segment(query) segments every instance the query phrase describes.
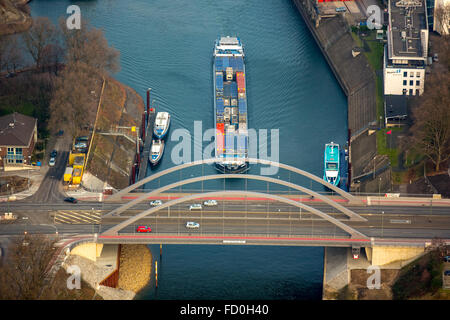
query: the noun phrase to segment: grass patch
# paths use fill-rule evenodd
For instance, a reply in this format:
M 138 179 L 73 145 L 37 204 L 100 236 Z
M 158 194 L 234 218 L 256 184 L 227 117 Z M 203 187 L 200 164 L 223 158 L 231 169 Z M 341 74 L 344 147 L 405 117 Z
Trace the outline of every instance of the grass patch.
M 387 155 L 389 158 L 392 167 L 397 167 L 398 165 L 398 157 L 399 153 L 398 148 L 395 148 L 391 147 L 389 139 L 395 139 L 385 133 L 390 130 L 397 131 L 403 130 L 400 128 L 386 128 L 381 130 L 377 131 L 377 150 L 379 155 Z

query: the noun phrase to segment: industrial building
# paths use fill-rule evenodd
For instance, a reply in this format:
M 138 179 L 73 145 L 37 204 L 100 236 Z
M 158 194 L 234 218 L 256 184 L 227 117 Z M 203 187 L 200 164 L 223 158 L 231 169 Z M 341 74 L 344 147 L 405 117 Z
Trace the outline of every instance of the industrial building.
M 385 49 L 383 68 L 384 76 L 384 95 L 420 95 L 424 92 L 425 72 L 425 68 L 427 59 L 429 34 L 425 0 L 389 0 L 388 10 L 389 16 L 389 21 L 387 33 L 387 45 Z

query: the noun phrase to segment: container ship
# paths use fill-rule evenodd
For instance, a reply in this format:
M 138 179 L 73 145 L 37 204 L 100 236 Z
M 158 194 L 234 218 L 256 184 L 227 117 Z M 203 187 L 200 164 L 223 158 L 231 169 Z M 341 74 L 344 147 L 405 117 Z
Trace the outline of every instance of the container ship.
M 214 62 L 213 72 L 214 86 L 214 105 L 216 134 L 215 163 L 217 170 L 223 173 L 240 173 L 245 172 L 248 168 L 248 132 L 247 103 L 245 77 L 244 50 L 239 38 L 227 36 L 216 40 L 213 54 Z
M 340 155 L 339 144 L 333 142 L 325 144 L 324 161 L 324 180 L 329 183 L 333 185 L 338 186 L 340 181 L 340 170 L 339 166 L 340 162 Z

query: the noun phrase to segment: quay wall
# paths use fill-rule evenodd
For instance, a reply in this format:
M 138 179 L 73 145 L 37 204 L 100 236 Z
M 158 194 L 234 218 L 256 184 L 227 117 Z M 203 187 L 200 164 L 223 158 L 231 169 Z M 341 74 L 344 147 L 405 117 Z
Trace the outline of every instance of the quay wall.
M 312 1 L 308 0 L 293 0 L 294 3 L 324 56 L 339 83 L 347 97 L 348 105 L 348 116 L 349 142 L 350 146 L 349 151 L 352 171 L 351 176 L 356 176 L 362 173 L 364 168 L 367 163 L 367 159 L 360 159 L 356 154 L 364 154 L 371 158 L 376 155 L 376 143 L 375 135 L 371 135 L 368 142 L 368 129 L 370 124 L 376 121 L 376 98 L 375 75 L 369 64 L 365 54 L 360 54 L 353 58 L 352 51 L 357 45 L 351 35 L 350 28 L 341 15 L 337 15 L 333 17 L 322 18 L 318 17 L 314 9 Z M 365 140 L 363 146 L 370 146 L 364 150 L 352 150 L 352 143 L 361 138 Z

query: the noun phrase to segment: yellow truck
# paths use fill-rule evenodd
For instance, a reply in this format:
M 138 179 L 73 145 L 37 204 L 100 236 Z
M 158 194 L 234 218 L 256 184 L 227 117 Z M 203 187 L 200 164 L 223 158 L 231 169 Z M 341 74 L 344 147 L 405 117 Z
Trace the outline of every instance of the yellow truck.
M 72 179 L 72 183 L 73 185 L 77 185 L 81 183 L 82 176 L 83 170 L 82 168 L 73 168 Z
M 84 160 L 85 154 L 81 153 L 73 153 L 71 152 L 69 156 L 69 165 L 73 165 L 76 158 L 82 157 L 83 161 L 84 164 Z
M 63 177 L 64 184 L 68 184 L 70 183 L 72 179 L 72 175 L 73 169 L 72 167 L 66 167 L 64 174 L 64 179 Z

